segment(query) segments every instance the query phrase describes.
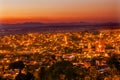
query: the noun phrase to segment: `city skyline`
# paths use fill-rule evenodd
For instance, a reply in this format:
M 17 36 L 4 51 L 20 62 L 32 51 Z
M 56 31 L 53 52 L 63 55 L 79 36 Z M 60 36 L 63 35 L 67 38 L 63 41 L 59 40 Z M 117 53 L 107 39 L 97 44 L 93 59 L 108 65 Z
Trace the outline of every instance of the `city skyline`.
M 37 0 L 31 1 L 33 0 L 19 0 L 21 1 L 15 0 L 0 0 L 0 19 L 0 23 L 14 23 L 31 22 L 43 22 L 48 23 L 65 22 L 78 22 L 82 21 L 89 22 L 102 22 L 111 21 L 115 22 L 120 21 L 120 17 L 119 15 L 120 11 L 119 6 L 120 1 L 118 0 L 84 0 L 74 0 L 76 1 L 70 0 Z

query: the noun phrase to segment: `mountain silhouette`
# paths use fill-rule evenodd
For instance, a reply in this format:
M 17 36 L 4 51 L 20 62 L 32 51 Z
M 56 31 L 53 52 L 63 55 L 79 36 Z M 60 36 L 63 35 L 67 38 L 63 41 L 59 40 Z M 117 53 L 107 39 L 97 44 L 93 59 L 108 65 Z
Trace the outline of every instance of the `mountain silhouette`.
M 120 23 L 114 22 L 97 23 L 79 22 L 65 23 L 49 23 L 33 22 L 24 22 L 26 23 L 11 24 L 1 24 L 0 26 L 0 30 L 1 34 L 10 34 L 21 33 L 36 32 L 49 32 L 53 31 L 51 32 L 63 31 L 67 32 L 74 31 L 80 31 L 89 30 L 93 30 L 108 29 L 120 29 Z

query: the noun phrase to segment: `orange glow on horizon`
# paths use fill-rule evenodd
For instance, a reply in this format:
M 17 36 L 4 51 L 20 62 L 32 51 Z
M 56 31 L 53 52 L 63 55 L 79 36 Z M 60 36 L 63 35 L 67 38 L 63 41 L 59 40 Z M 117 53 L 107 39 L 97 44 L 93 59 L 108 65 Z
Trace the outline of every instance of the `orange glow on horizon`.
M 78 22 L 82 21 L 91 22 L 98 21 L 102 22 L 107 21 L 117 21 L 120 19 L 119 12 L 120 14 L 120 10 L 117 8 L 119 7 L 118 2 L 119 4 L 118 0 L 114 1 L 114 0 L 86 0 L 84 1 L 78 0 L 72 1 L 74 0 L 60 0 L 58 1 L 54 0 L 48 1 L 50 0 L 24 0 L 20 0 L 20 4 L 18 1 L 14 0 L 10 1 L 2 0 L 0 0 L 4 2 L 2 3 L 1 1 L 0 6 L 0 8 L 2 7 L 5 9 L 0 9 L 0 18 L 0 23 L 14 23 L 31 22 L 44 22 L 48 23 L 55 22 Z
M 104 18 L 100 17 L 102 18 L 91 18 L 93 19 L 89 18 L 9 18 L 1 19 L 0 22 L 2 23 L 6 23 L 10 24 L 14 23 L 18 23 L 31 22 L 37 22 L 50 23 L 63 22 L 78 22 L 82 21 L 89 22 L 100 22 L 113 21 L 117 21 L 120 19 L 116 18 Z
M 13 13 L 10 13 L 6 16 L 2 16 L 0 20 L 2 24 L 3 23 L 15 23 L 30 22 L 45 22 L 49 23 L 54 22 L 77 22 L 84 21 L 88 22 L 101 21 L 99 22 L 103 21 L 101 22 L 108 21 L 118 21 L 119 17 L 118 19 L 119 16 L 117 12 L 118 11 L 108 11 L 102 10 L 97 12 L 95 9 L 95 11 L 91 12 L 93 11 L 81 12 L 76 13 L 78 12 L 75 13 L 75 12 L 68 13 L 70 12 L 52 13 L 54 14 L 50 13 L 44 12 L 40 14 L 40 17 L 38 14 L 34 15 L 32 14 L 27 16 L 25 15 L 16 15 L 18 14 L 14 15 L 10 15 Z

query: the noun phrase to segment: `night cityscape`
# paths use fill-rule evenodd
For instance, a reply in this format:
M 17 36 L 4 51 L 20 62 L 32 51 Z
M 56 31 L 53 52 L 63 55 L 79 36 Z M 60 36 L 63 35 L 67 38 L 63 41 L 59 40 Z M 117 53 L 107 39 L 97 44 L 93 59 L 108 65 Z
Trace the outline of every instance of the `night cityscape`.
M 120 4 L 120 0 L 0 0 L 0 80 L 120 80 Z
M 1 63 L 0 70 L 0 74 L 3 78 L 14 79 L 15 77 L 19 72 L 19 68 L 23 71 L 20 71 L 24 74 L 27 74 L 28 71 L 34 75 L 35 80 L 41 80 L 40 78 L 40 72 L 41 68 L 45 68 L 46 72 L 45 76 L 42 80 L 71 80 L 71 79 L 78 80 L 84 79 L 85 80 L 89 80 L 93 79 L 95 80 L 99 78 L 102 79 L 110 79 L 115 78 L 115 80 L 119 80 L 119 73 L 120 75 L 119 69 L 120 71 L 119 66 L 120 64 L 116 64 L 116 63 L 120 63 L 120 32 L 117 28 L 117 30 L 106 30 L 90 32 L 89 31 L 77 32 L 56 33 L 33 33 L 21 34 L 9 35 L 1 36 L 0 39 L 0 65 Z M 64 69 L 65 68 L 60 68 L 63 69 L 63 72 L 58 72 L 61 70 L 60 69 L 55 72 L 53 68 L 53 74 L 52 71 L 47 73 L 51 67 L 56 64 L 56 68 L 62 66 L 62 62 L 71 62 L 73 70 L 71 74 L 64 73 Z M 14 67 L 9 66 L 13 63 L 18 62 L 22 61 L 24 65 L 25 66 L 21 69 L 20 66 L 16 67 L 13 65 Z M 68 78 L 70 77 L 70 79 L 66 79 L 68 74 L 73 76 L 69 76 Z M 57 63 L 60 63 L 61 61 L 61 65 L 59 64 L 61 66 L 57 66 Z M 52 75 L 56 76 L 57 78 L 52 77 Z M 58 77 L 57 73 L 58 74 L 60 75 Z M 81 69 L 83 69 L 82 73 Z M 75 75 L 73 75 L 73 71 Z M 67 68 L 67 63 L 66 66 Z

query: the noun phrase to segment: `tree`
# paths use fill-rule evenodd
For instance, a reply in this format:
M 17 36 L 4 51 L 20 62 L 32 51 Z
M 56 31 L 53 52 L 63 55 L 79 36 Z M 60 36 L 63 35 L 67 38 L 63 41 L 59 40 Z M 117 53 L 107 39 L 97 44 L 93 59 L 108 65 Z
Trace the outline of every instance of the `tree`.
M 19 73 L 15 78 L 15 80 L 27 80 L 26 77 L 26 75 L 21 73 Z
M 27 80 L 35 80 L 35 78 L 33 74 L 28 71 L 27 70 L 26 79 Z
M 117 72 L 120 72 L 120 66 L 119 68 L 120 64 L 120 63 L 118 59 L 116 58 L 119 56 L 116 55 L 114 55 L 107 60 L 107 64 L 109 65 L 111 69 L 114 68 L 115 68 L 119 71 Z
M 58 62 L 52 65 L 48 70 L 49 74 L 50 73 L 52 80 L 56 80 L 61 78 L 60 75 L 64 75 L 66 79 L 71 80 L 75 78 L 76 76 L 76 72 L 72 63 L 68 61 L 60 61 L 62 62 Z M 48 80 L 49 80 L 49 79 L 48 78 Z
M 39 73 L 40 80 L 46 80 L 46 72 L 47 74 L 46 69 L 45 67 L 41 67 Z
M 19 69 L 19 73 L 21 73 L 21 71 L 25 66 L 23 62 L 24 61 L 15 61 L 17 62 L 10 63 L 9 68 L 10 69 Z

